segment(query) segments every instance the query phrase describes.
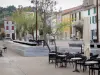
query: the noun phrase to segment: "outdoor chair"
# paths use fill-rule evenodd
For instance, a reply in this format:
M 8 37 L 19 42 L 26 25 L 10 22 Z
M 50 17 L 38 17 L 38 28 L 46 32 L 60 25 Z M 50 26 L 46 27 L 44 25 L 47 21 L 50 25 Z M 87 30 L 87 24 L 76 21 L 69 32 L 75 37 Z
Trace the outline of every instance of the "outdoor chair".
M 49 62 L 50 64 L 52 60 L 52 64 L 55 60 L 56 58 L 56 52 L 55 51 L 51 51 L 50 53 L 49 51 Z
M 90 57 L 91 58 L 85 61 L 95 61 L 97 59 L 98 55 L 98 54 L 94 55 L 93 55 Z M 90 64 L 85 64 L 83 65 L 84 69 L 83 72 L 86 71 L 88 65 L 88 67 L 94 66 Z M 90 68 L 89 69 L 89 74 L 90 72 Z
M 2 50 L 0 50 L 0 56 L 4 56 L 2 54 Z
M 61 66 L 61 61 L 59 56 L 56 54 L 55 63 L 55 68 L 59 66 L 59 63 Z
M 63 55 L 63 53 L 57 52 L 57 48 L 56 50 L 56 54 L 55 61 L 55 68 L 58 67 L 59 67 L 59 63 L 61 68 L 62 67 L 66 67 L 67 66 L 66 62 L 67 64 L 66 59 L 66 55 L 65 57 L 61 57 L 58 55 Z M 64 63 L 65 66 L 63 66 Z
M 95 71 L 97 70 L 98 71 L 98 75 L 100 75 L 100 63 L 97 63 L 99 64 L 92 66 L 90 69 L 92 74 L 93 72 L 94 74 L 95 75 Z
M 74 68 L 74 64 L 72 63 L 74 63 L 72 59 L 71 61 L 71 58 L 74 58 L 74 54 L 69 53 L 65 53 L 66 55 L 67 64 L 68 63 L 71 65 L 72 64 Z
M 55 64 L 55 69 L 57 67 L 66 67 L 67 66 L 67 62 L 66 57 L 62 57 L 64 58 L 60 57 L 57 53 L 56 55 Z M 59 65 L 60 63 L 60 66 Z
M 100 55 L 98 54 L 91 56 L 90 59 L 87 60 L 90 61 L 97 59 L 97 57 Z
M 87 59 L 87 57 L 86 56 L 82 56 L 79 58 L 83 58 L 78 62 L 76 63 L 80 65 L 80 70 L 81 68 L 82 65 L 83 67 L 83 73 L 86 68 L 85 65 L 85 63 Z
M 76 55 L 75 53 L 75 57 L 81 57 L 82 56 L 81 53 L 77 53 Z

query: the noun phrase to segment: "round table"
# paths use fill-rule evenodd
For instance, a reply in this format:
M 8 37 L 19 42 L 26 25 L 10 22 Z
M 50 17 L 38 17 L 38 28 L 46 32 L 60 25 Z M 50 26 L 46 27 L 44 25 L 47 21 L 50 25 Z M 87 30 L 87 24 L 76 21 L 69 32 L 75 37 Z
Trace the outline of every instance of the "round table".
M 96 58 L 100 59 L 100 55 L 99 57 Z
M 66 55 L 57 55 L 60 57 L 66 57 Z
M 90 67 L 93 66 L 95 65 L 93 64 L 98 64 L 98 62 L 96 61 L 87 61 L 84 63 L 90 65 L 89 68 L 89 75 L 90 75 Z M 91 74 L 93 75 L 93 70 Z
M 98 64 L 98 62 L 96 61 L 86 61 L 85 64 Z
M 79 57 L 74 57 L 76 58 L 71 58 L 74 62 L 75 60 L 75 70 L 72 72 L 79 72 L 79 70 L 77 68 L 77 61 L 83 59 Z
M 55 55 L 57 53 L 48 53 L 50 54 L 54 54 Z
M 62 63 L 62 65 L 59 67 L 66 67 L 63 65 L 63 59 L 67 58 L 66 57 L 66 55 L 58 55 L 58 58 L 59 56 Z

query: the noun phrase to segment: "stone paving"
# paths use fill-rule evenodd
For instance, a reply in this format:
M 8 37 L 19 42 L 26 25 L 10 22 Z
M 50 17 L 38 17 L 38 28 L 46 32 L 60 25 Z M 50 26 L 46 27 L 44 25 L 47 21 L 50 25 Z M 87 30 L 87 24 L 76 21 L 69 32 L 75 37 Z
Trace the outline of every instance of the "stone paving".
M 15 52 L 14 52 L 11 47 L 12 46 L 8 47 L 7 53 L 3 53 L 3 57 L 0 57 L 0 75 L 88 75 L 88 71 L 84 72 L 84 74 L 81 70 L 80 73 L 72 72 L 74 70 L 73 67 L 73 66 L 68 65 L 68 67 L 66 68 L 55 68 L 55 65 L 53 64 L 48 64 L 48 57 L 23 57 L 19 55 Z M 2 46 L 2 42 L 0 42 L 0 46 Z M 7 44 L 9 44 L 8 42 Z
M 73 72 L 74 69 L 73 66 L 68 65 L 68 67 L 66 68 L 55 68 L 55 65 L 53 64 L 49 64 L 48 61 L 48 57 L 46 56 L 42 57 L 44 56 L 40 57 L 39 56 L 35 57 L 25 57 L 21 56 L 17 53 L 15 52 L 13 47 L 14 47 L 13 45 L 8 42 L 5 43 L 10 45 L 7 45 L 8 47 L 7 53 L 3 53 L 3 57 L 0 57 L 0 75 L 89 75 L 88 71 L 87 71 L 83 73 L 81 69 L 80 72 L 80 73 Z M 0 46 L 2 46 L 3 42 L 1 40 L 0 42 Z M 58 44 L 60 45 L 59 42 Z M 63 45 L 63 42 L 62 43 Z

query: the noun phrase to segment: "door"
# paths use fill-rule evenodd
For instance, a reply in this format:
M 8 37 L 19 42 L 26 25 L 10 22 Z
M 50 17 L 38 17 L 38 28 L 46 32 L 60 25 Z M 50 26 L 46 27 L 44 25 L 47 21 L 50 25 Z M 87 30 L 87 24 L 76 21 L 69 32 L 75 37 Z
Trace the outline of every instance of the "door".
M 12 33 L 12 39 L 15 40 L 15 33 Z

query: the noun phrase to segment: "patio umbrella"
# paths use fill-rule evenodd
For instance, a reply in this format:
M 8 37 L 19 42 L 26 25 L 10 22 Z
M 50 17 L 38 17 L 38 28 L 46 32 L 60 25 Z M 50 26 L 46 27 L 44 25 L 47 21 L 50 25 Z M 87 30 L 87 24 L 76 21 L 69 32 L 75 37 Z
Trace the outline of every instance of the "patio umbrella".
M 85 17 L 84 19 L 83 32 L 83 36 L 84 48 L 84 55 L 88 57 L 86 58 L 90 58 L 90 18 L 89 17 Z

